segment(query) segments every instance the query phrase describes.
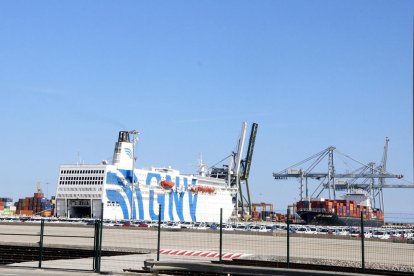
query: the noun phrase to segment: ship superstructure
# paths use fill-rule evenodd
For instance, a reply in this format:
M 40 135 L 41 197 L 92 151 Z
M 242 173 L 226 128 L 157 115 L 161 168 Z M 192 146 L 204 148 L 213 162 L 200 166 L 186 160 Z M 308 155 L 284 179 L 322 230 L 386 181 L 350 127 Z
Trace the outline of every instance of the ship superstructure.
M 158 220 L 159 210 L 159 204 L 162 208 L 160 219 L 170 221 L 193 221 L 218 222 L 220 217 L 220 208 L 223 208 L 223 219 L 226 220 L 235 215 L 235 204 L 239 187 L 229 182 L 227 178 L 220 178 L 206 170 L 206 166 L 201 162 L 199 173 L 194 175 L 184 174 L 170 167 L 139 169 L 135 169 L 135 144 L 138 131 L 120 131 L 114 150 L 112 165 L 105 161 L 95 165 L 77 164 L 60 166 L 56 197 L 56 212 L 58 217 L 78 218 L 85 217 L 100 218 L 103 205 L 103 218 L 114 220 Z M 227 175 L 233 175 L 234 166 L 228 168 Z

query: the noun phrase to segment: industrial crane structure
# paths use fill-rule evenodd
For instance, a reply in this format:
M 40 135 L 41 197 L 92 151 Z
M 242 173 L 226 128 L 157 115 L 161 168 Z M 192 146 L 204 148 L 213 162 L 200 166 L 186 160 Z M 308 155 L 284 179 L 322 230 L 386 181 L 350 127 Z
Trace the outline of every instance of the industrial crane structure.
M 238 194 L 239 192 L 238 199 L 239 197 L 238 204 L 241 208 L 241 212 L 242 216 L 246 213 L 245 207 L 247 210 L 248 214 L 252 215 L 252 206 L 248 181 L 253 154 L 256 137 L 258 125 L 257 123 L 253 123 L 251 128 L 251 132 L 247 151 L 246 156 L 241 162 L 241 173 L 239 181 Z
M 349 193 L 356 191 L 365 193 L 370 199 L 371 206 L 384 210 L 383 188 L 414 188 L 413 183 L 403 184 L 386 184 L 385 179 L 402 179 L 403 175 L 389 173 L 387 170 L 387 159 L 389 138 L 386 136 L 382 160 L 378 166 L 373 162 L 365 164 L 347 155 L 340 152 L 334 147 L 329 147 L 318 153 L 279 172 L 273 173 L 273 177 L 277 180 L 291 178 L 295 178 L 299 180 L 299 191 L 300 200 L 310 200 L 313 198 L 319 198 L 326 191 L 328 199 L 337 199 L 339 196 L 338 192 L 344 192 Z M 358 168 L 342 173 L 338 173 L 335 166 L 338 162 L 338 158 L 342 159 L 343 163 L 347 165 L 351 161 L 357 164 Z M 315 172 L 316 168 L 320 168 L 327 158 L 327 171 L 323 172 Z M 310 193 L 310 186 L 315 184 L 316 188 Z
M 233 152 L 219 163 L 228 159 L 229 161 L 228 165 L 224 165 L 221 167 L 211 167 L 209 174 L 210 176 L 225 179 L 230 187 L 237 187 L 237 192 L 233 198 L 233 202 L 235 205 L 234 215 L 243 219 L 252 214 L 252 205 L 249 186 L 249 176 L 252 160 L 258 125 L 256 122 L 252 124 L 246 155 L 243 160 L 244 147 L 246 139 L 247 123 L 243 122 L 241 132 L 236 152 Z

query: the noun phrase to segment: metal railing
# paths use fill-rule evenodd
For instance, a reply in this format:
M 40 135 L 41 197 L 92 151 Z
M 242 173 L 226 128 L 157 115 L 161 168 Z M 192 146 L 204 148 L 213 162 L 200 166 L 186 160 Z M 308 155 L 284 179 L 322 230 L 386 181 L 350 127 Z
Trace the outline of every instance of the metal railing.
M 86 258 L 93 257 L 92 265 L 91 269 L 82 268 L 78 269 L 74 266 L 69 267 L 72 270 L 91 270 L 97 272 L 101 271 L 100 270 L 101 246 L 102 242 L 102 223 L 99 219 L 94 221 L 94 230 L 93 235 L 75 235 L 53 234 L 46 234 L 45 219 L 40 219 L 40 228 L 38 233 L 32 233 L 28 232 L 27 225 L 22 225 L 16 224 L 15 227 L 22 231 L 21 233 L 15 232 L 11 233 L 1 232 L 0 236 L 6 237 L 8 236 L 19 237 L 19 240 L 24 240 L 27 242 L 23 245 L 19 245 L 14 242 L 15 239 L 11 239 L 3 238 L 2 246 L 0 244 L 0 250 L 4 251 L 10 257 L 6 259 L 3 255 L 3 260 L 2 264 L 14 264 L 15 266 L 45 268 L 52 268 L 51 266 L 45 267 L 43 262 L 49 260 L 69 259 L 80 258 Z M 95 240 L 91 246 L 86 245 L 86 247 L 92 247 L 92 250 L 83 248 L 66 248 L 68 245 L 56 245 L 52 242 L 46 243 L 47 239 L 59 239 L 60 241 L 74 239 Z M 31 225 L 31 230 L 36 230 L 35 225 Z M 71 244 L 70 240 L 63 244 Z M 63 228 L 60 226 L 57 232 Z M 13 254 L 7 253 L 12 250 Z M 58 265 L 54 268 L 60 268 Z M 19 228 L 19 226 L 24 228 Z

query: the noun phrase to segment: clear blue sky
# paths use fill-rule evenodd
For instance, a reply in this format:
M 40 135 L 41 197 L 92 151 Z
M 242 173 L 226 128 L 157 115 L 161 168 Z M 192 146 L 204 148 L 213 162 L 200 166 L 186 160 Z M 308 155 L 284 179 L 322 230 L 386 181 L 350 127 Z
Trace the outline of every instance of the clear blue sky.
M 103 159 L 111 159 L 114 144 L 119 130 L 137 129 L 141 131 L 137 167 L 170 165 L 184 172 L 195 172 L 198 155 L 202 153 L 207 163 L 212 165 L 235 149 L 242 121 L 257 122 L 259 127 L 250 178 L 253 201 L 273 202 L 276 209 L 284 209 L 298 197 L 297 181 L 279 182 L 272 179 L 272 172 L 281 170 L 331 145 L 361 161 L 380 161 L 385 136 L 390 136 L 389 171 L 404 174 L 411 183 L 413 178 L 413 66 L 413 1 L 94 1 L 1 1 L 0 6 L 0 165 L 2 169 L 1 196 L 24 197 L 34 193 L 36 181 L 49 182 L 48 195 L 55 193 L 59 164 L 76 163 L 78 152 L 85 163 L 96 163 Z M 385 197 L 387 212 L 414 213 L 414 190 L 386 190 Z

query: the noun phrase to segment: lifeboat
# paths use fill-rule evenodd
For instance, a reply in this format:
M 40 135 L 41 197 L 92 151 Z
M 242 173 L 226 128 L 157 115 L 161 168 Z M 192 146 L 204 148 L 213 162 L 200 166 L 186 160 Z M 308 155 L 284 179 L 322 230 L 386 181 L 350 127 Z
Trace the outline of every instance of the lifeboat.
M 160 182 L 161 187 L 165 189 L 170 189 L 174 187 L 175 185 L 175 183 L 171 181 L 164 180 Z
M 206 192 L 210 193 L 214 193 L 215 191 L 215 189 L 211 187 L 206 187 L 207 191 Z
M 214 193 L 215 191 L 215 189 L 211 187 L 203 186 L 199 186 L 195 187 L 191 187 L 190 191 L 195 192 L 210 193 Z

